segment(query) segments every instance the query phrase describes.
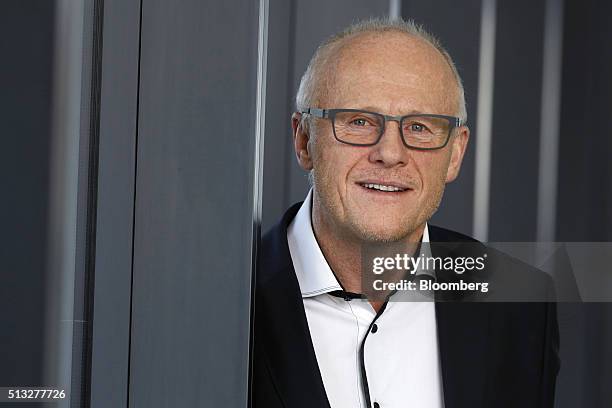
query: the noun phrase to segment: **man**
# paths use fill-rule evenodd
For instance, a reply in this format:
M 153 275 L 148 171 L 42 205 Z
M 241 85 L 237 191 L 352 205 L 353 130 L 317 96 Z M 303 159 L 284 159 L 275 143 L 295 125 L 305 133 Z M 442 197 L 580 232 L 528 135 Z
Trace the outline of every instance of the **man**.
M 463 242 L 482 246 L 466 236 L 428 225 L 441 200 L 445 185 L 457 178 L 469 138 L 463 88 L 452 59 L 432 36 L 411 22 L 372 20 L 351 26 L 319 47 L 302 79 L 297 97 L 297 111 L 292 118 L 295 153 L 300 166 L 310 173 L 312 188 L 305 201 L 292 207 L 263 240 L 256 287 L 253 383 L 254 407 L 352 407 L 550 407 L 553 403 L 555 378 L 558 368 L 555 306 L 549 303 L 394 302 L 395 292 L 386 291 L 383 299 L 364 295 L 361 253 L 369 245 L 404 242 L 425 246 L 429 242 Z M 516 266 L 515 262 L 495 255 L 496 263 Z

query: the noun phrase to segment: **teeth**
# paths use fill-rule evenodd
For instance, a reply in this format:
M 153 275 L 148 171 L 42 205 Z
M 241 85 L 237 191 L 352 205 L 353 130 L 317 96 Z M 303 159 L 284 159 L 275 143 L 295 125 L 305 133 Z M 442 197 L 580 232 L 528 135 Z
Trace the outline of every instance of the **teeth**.
M 382 191 L 395 192 L 400 191 L 404 191 L 404 189 L 397 187 L 377 184 L 367 183 L 368 184 L 363 184 L 364 187 L 371 189 Z

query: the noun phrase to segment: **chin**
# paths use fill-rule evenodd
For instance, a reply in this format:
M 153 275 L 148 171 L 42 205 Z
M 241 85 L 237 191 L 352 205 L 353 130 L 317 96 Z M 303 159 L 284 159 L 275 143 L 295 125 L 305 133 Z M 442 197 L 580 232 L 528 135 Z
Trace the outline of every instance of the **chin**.
M 412 233 L 413 229 L 406 226 L 401 226 L 396 223 L 391 224 L 381 223 L 355 225 L 355 233 L 363 242 L 382 243 L 387 243 L 400 241 L 408 236 Z

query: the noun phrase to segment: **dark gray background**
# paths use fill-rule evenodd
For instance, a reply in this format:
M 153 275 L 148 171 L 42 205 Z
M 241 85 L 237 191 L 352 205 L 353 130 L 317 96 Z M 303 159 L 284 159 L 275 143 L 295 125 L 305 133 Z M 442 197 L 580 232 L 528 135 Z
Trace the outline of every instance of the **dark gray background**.
M 0 204 L 0 383 L 6 387 L 14 384 L 37 385 L 42 381 L 42 374 L 44 314 L 45 260 L 48 217 L 47 210 L 49 202 L 48 175 L 51 128 L 51 100 L 54 18 L 54 3 L 41 1 L 26 4 L 19 0 L 2 1 L 0 17 L 0 119 L 2 148 L 0 148 L 0 177 L 2 189 Z

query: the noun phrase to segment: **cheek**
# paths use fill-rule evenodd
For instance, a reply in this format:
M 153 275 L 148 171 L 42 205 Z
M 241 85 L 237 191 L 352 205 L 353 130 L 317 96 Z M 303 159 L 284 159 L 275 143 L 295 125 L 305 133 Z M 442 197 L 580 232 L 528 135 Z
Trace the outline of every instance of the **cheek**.
M 436 152 L 432 154 L 424 156 L 417 163 L 421 176 L 425 191 L 437 190 L 441 188 L 445 185 L 447 172 L 450 160 L 450 155 L 443 151 L 441 152 Z
M 327 184 L 335 184 L 341 186 L 345 185 L 352 169 L 361 158 L 350 147 L 336 144 L 322 144 L 316 147 L 318 147 L 314 165 L 320 175 L 324 177 Z

